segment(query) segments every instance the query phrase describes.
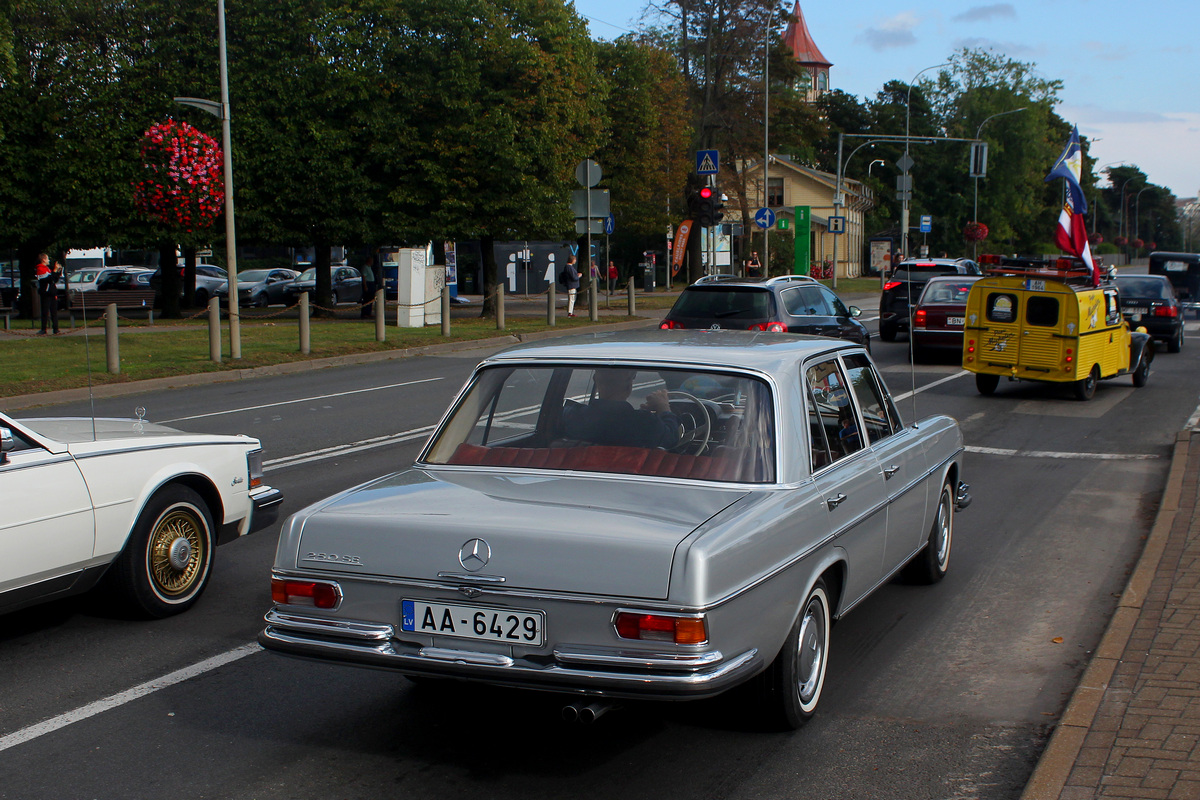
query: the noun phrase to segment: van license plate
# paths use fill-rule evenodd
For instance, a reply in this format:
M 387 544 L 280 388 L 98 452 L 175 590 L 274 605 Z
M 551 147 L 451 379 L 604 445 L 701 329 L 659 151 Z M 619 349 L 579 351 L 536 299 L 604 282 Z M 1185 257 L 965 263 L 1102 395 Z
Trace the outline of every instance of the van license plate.
M 442 636 L 533 646 L 542 646 L 544 634 L 544 613 L 536 611 L 479 607 L 466 605 L 435 603 L 402 599 L 401 629 L 405 631 Z

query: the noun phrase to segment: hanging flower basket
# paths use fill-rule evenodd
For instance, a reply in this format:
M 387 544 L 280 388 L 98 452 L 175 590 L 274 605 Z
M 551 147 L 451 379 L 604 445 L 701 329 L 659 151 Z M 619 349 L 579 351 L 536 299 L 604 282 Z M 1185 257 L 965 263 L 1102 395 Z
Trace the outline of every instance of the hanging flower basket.
M 1123 236 L 1118 236 L 1113 242 L 1118 246 L 1123 247 L 1128 244 L 1128 239 Z
M 1146 244 L 1146 248 L 1153 251 L 1157 249 L 1157 244 L 1155 241 L 1151 241 Z
M 1144 245 L 1144 241 L 1140 238 L 1135 238 L 1131 243 L 1133 247 L 1137 249 L 1141 249 Z
M 970 222 L 964 227 L 963 232 L 964 239 L 969 242 L 979 242 L 986 239 L 989 232 L 988 228 L 985 224 L 978 222 Z
M 144 134 L 139 146 L 146 174 L 146 178 L 133 184 L 135 207 L 145 216 L 174 230 L 190 232 L 207 228 L 222 214 L 224 199 L 223 163 L 221 147 L 217 141 L 188 123 L 169 120 L 151 126 Z
M 1096 245 L 1104 243 L 1104 237 L 1101 233 L 1097 233 L 1090 237 L 1090 242 Z

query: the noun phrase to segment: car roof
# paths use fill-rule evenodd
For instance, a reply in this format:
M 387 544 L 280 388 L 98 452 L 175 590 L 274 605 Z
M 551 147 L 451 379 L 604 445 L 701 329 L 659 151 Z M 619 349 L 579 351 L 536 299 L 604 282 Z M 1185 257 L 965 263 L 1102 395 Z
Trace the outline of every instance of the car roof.
M 1145 279 L 1170 282 L 1168 276 L 1157 274 L 1117 274 L 1113 279 L 1117 281 L 1128 280 L 1147 280 Z
M 791 373 L 790 367 L 798 360 L 814 355 L 864 349 L 854 342 L 830 337 L 727 330 L 645 330 L 583 334 L 518 344 L 494 355 L 484 361 L 483 365 L 527 361 L 602 363 L 643 362 L 660 366 L 699 366 L 709 368 L 728 369 L 733 365 L 771 374 Z
M 740 286 L 764 289 L 794 284 L 807 284 L 824 285 L 810 276 L 794 275 L 785 275 L 768 278 L 745 278 L 733 276 L 715 275 L 717 276 L 705 276 L 685 288 L 685 290 L 696 288 L 707 291 L 717 287 Z

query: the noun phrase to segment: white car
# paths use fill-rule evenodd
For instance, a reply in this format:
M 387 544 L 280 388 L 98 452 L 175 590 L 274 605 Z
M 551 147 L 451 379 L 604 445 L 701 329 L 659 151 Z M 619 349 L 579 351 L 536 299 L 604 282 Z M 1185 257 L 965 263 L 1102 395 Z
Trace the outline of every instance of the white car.
M 128 607 L 141 615 L 160 618 L 185 611 L 199 599 L 210 577 L 216 545 L 270 524 L 283 494 L 262 482 L 262 453 L 259 441 L 249 436 L 193 434 L 136 419 L 46 418 L 17 420 L 0 413 L 0 567 L 0 613 L 89 590 L 100 582 Z

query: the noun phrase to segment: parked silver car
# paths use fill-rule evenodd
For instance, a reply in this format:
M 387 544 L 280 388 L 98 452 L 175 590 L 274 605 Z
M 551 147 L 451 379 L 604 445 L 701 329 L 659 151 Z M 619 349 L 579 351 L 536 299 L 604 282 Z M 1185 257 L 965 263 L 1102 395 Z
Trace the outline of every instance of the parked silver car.
M 489 358 L 478 367 L 412 467 L 336 495 L 296 513 L 283 525 L 271 582 L 274 603 L 258 641 L 267 649 L 306 658 L 575 694 L 563 714 L 594 718 L 612 698 L 690 699 L 711 696 L 752 680 L 762 682 L 767 718 L 784 727 L 799 727 L 818 707 L 829 661 L 830 626 L 904 566 L 920 581 L 937 582 L 948 568 L 955 511 L 971 501 L 962 474 L 963 442 L 956 421 L 939 415 L 906 426 L 864 347 L 833 338 L 716 331 L 657 331 L 570 337 L 520 345 Z

